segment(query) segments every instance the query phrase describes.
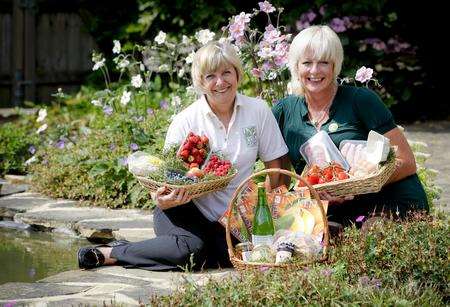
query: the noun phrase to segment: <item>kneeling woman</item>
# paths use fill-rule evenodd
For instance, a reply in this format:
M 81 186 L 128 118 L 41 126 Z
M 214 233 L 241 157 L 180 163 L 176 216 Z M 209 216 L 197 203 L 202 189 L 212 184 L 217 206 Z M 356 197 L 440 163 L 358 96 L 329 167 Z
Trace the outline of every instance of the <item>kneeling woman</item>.
M 192 200 L 187 192 L 181 188 L 165 195 L 165 188 L 159 188 L 154 198 L 158 206 L 154 211 L 155 238 L 135 243 L 125 242 L 116 242 L 107 246 L 83 248 L 78 253 L 79 268 L 91 268 L 107 264 L 115 264 L 152 270 L 163 270 L 178 269 L 190 264 L 191 256 L 196 268 L 209 267 L 226 267 L 231 265 L 229 261 L 224 229 L 217 221 L 223 215 L 234 192 L 239 184 L 251 174 L 254 164 L 258 157 L 263 161 L 268 168 L 281 166 L 279 158 L 288 152 L 275 119 L 266 103 L 262 100 L 245 96 L 237 93 L 237 87 L 243 76 L 241 63 L 232 45 L 212 42 L 198 50 L 195 55 L 192 70 L 193 85 L 202 93 L 200 98 L 176 116 L 173 120 L 166 135 L 165 146 L 181 143 L 190 131 L 201 135 L 205 134 L 209 137 L 211 150 L 220 150 L 233 164 L 239 172 L 226 188 Z M 278 179 L 275 175 L 270 178 L 272 186 L 277 185 Z M 174 207 L 163 210 L 159 208 Z

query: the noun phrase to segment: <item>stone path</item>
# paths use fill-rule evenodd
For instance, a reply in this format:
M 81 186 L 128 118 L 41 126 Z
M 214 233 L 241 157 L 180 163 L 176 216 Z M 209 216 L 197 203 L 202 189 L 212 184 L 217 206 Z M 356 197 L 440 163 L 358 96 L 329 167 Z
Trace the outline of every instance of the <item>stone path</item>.
M 94 270 L 79 270 L 64 272 L 33 283 L 12 282 L 0 285 L 0 305 L 14 303 L 19 305 L 48 306 L 105 305 L 138 305 L 142 302 L 147 302 L 150 296 L 168 294 L 190 282 L 200 286 L 211 278 L 222 278 L 236 274 L 235 270 L 212 270 L 199 273 L 155 272 L 137 269 L 127 269 L 115 267 L 104 267 Z M 0 192 L 3 196 L 0 200 L 0 223 L 7 227 L 23 228 L 28 225 L 47 231 L 55 231 L 78 236 L 97 241 L 109 241 L 115 239 L 126 239 L 130 241 L 137 241 L 151 238 L 155 236 L 153 229 L 153 217 L 150 211 L 132 209 L 122 210 L 113 210 L 102 208 L 79 207 L 76 201 L 52 199 L 39 194 L 26 192 L 16 193 L 27 188 L 24 184 L 14 184 L 1 180 L 0 185 Z
M 425 166 L 440 171 L 435 181 L 442 189 L 441 198 L 437 201 L 438 207 L 447 212 L 450 210 L 450 127 L 450 121 L 437 121 L 435 122 L 417 123 L 405 126 L 406 136 L 409 140 L 425 142 L 428 146 L 427 153 L 431 154 L 430 158 L 426 161 Z

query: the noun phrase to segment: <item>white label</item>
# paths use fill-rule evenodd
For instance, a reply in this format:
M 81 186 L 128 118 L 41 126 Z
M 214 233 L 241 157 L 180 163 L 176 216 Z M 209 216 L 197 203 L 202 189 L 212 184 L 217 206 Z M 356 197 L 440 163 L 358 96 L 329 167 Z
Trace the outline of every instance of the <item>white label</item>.
M 267 245 L 272 245 L 273 241 L 273 235 L 259 236 L 261 235 L 252 235 L 252 240 L 253 246 L 260 245 L 260 244 Z

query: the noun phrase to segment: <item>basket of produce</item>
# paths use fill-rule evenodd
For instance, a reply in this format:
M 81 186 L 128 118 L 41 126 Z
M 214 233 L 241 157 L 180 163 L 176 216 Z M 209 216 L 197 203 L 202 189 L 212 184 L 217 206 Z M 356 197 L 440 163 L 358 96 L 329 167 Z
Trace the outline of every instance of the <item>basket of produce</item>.
M 166 187 L 166 193 L 170 193 L 172 190 L 181 188 L 186 190 L 192 198 L 196 198 L 206 194 L 226 187 L 236 174 L 236 170 L 232 165 L 230 161 L 225 159 L 219 152 L 211 152 L 209 149 L 208 138 L 205 136 L 198 136 L 191 132 L 181 145 L 174 145 L 164 152 L 164 159 L 142 152 L 137 152 L 130 156 L 128 160 L 128 165 L 129 169 L 137 179 L 143 187 L 147 188 L 150 192 L 154 192 L 161 187 Z
M 314 159 L 318 156 L 309 156 L 301 148 L 301 152 L 308 164 L 303 171 L 301 175 L 317 192 L 326 192 L 333 196 L 339 196 L 356 195 L 379 192 L 394 172 L 396 167 L 395 162 L 395 148 L 389 146 L 389 139 L 371 130 L 367 141 L 345 140 L 341 142 L 339 149 L 334 145 L 326 134 L 320 135 L 321 139 L 319 141 L 317 135 L 307 142 L 312 142 L 316 141 L 323 148 L 322 152 L 324 157 L 331 157 L 331 159 Z M 299 181 L 296 185 L 296 189 L 305 189 L 303 182 Z
M 290 171 L 279 169 L 267 169 L 251 175 L 238 186 L 223 217 L 219 221 L 226 227 L 226 239 L 230 260 L 234 267 L 239 270 L 270 268 L 277 268 L 286 269 L 303 267 L 312 263 L 326 260 L 329 243 L 329 233 L 326 212 L 328 202 L 320 200 L 318 194 L 313 187 L 306 182 L 307 192 L 289 191 L 283 186 L 266 193 L 263 182 L 257 185 L 253 182 L 254 178 L 272 173 L 284 174 L 300 181 L 305 181 L 300 176 Z M 242 242 L 233 247 L 232 236 Z

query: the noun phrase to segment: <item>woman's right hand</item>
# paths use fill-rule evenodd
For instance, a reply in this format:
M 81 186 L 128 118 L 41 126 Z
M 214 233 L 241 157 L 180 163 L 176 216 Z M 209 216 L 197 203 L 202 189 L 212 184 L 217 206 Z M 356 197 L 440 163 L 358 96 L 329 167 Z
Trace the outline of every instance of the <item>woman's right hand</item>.
M 175 189 L 170 192 L 171 193 L 165 194 L 166 190 L 167 192 L 167 187 L 161 187 L 157 189 L 156 193 L 153 198 L 155 201 L 158 207 L 164 210 L 172 207 L 187 203 L 191 200 L 189 193 L 184 189 Z

